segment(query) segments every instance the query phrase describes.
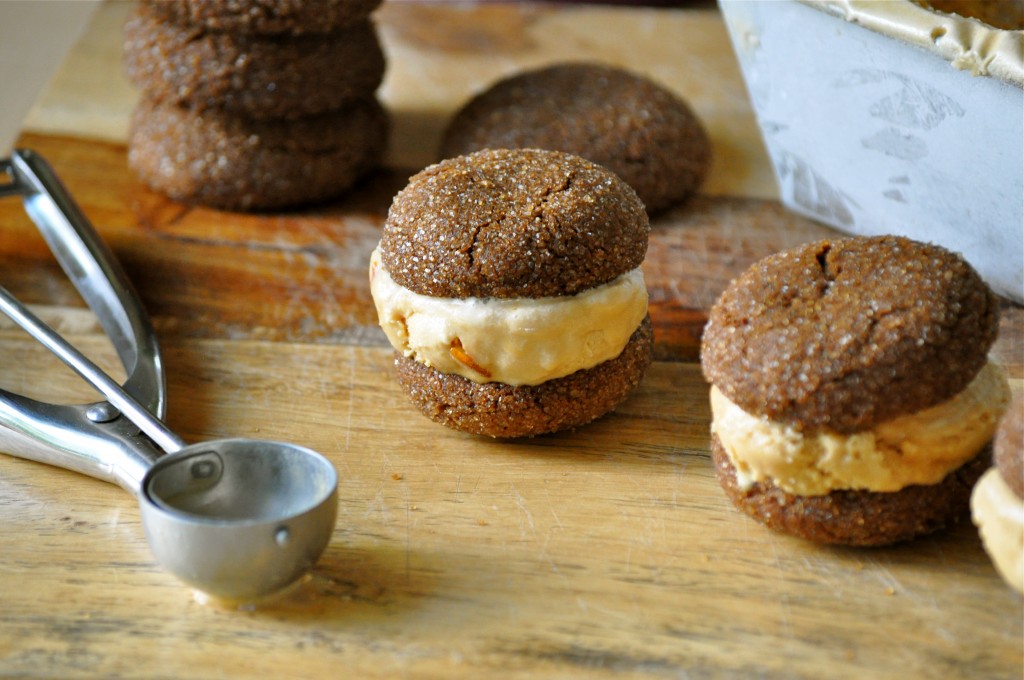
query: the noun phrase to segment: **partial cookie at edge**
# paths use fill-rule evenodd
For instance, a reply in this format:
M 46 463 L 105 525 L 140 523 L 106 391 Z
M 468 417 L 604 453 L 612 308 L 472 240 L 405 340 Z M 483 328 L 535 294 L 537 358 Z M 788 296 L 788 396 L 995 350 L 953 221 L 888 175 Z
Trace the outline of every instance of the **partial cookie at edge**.
M 328 33 L 365 18 L 381 5 L 382 0 L 319 0 L 312 2 L 304 0 L 180 0 L 143 0 L 167 20 L 187 26 L 202 28 L 206 30 L 232 32 L 248 34 L 313 33 Z
M 1024 397 L 1016 397 L 1001 421 L 993 443 L 994 453 L 994 464 L 1002 478 L 1010 489 L 1019 499 L 1024 499 Z

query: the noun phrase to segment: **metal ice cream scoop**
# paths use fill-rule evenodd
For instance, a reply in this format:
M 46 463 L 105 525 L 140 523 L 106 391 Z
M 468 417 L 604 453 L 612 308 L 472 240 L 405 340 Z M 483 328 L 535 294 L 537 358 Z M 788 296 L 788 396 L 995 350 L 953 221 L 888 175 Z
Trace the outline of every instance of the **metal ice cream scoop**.
M 121 486 L 137 496 L 147 540 L 160 565 L 200 591 L 219 598 L 249 600 L 268 595 L 292 583 L 312 567 L 327 546 L 336 521 L 338 477 L 333 465 L 320 454 L 301 446 L 264 440 L 230 439 L 187 445 L 161 422 L 167 389 L 152 328 L 126 276 L 43 159 L 31 151 L 19 150 L 0 162 L 0 180 L 5 173 L 12 181 L 0 185 L 0 196 L 20 195 L 51 249 L 109 336 L 129 376 L 122 387 L 0 286 L 0 310 L 67 364 L 105 397 L 105 401 L 79 405 L 51 405 L 0 389 L 0 451 L 77 471 Z

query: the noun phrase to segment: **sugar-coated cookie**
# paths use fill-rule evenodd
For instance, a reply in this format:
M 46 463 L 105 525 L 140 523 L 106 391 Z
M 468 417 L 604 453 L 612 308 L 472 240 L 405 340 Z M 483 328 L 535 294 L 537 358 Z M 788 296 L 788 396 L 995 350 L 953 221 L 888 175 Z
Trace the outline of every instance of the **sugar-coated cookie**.
M 338 197 L 381 161 L 387 140 L 387 115 L 378 102 L 372 98 L 355 101 L 340 110 L 301 118 L 254 121 L 212 110 L 200 113 L 171 103 L 160 103 L 142 98 L 133 114 L 129 135 L 128 165 L 144 183 L 178 201 L 234 210 L 262 210 L 286 208 Z
M 897 236 L 839 238 L 811 243 L 761 259 L 730 284 L 712 308 L 702 342 L 702 368 L 712 387 L 712 446 L 720 482 L 734 504 L 768 526 L 817 541 L 858 545 L 879 545 L 905 540 L 940 528 L 965 516 L 972 483 L 983 470 L 995 426 L 1010 400 L 1006 375 L 986 357 L 998 331 L 998 299 L 967 262 L 948 250 Z
M 178 103 L 196 110 L 217 109 L 254 119 L 291 118 L 322 113 L 341 108 L 350 101 L 371 96 L 383 80 L 385 60 L 375 28 L 369 20 L 363 19 L 330 34 L 260 36 L 210 31 L 165 21 L 147 4 L 137 5 L 125 24 L 123 53 L 126 73 L 130 82 L 150 99 Z
M 1018 592 L 1024 593 L 1024 400 L 1018 396 L 1002 419 L 994 441 L 994 466 L 983 475 L 973 490 L 971 501 L 972 515 L 985 547 L 997 570 L 1008 584 Z
M 188 26 L 198 27 L 205 30 L 255 34 L 308 33 L 329 33 L 365 18 L 379 6 L 383 0 L 143 0 L 164 19 Z
M 711 159 L 711 145 L 705 129 L 688 104 L 672 92 L 642 76 L 615 67 L 591 63 L 565 63 L 513 75 L 498 82 L 466 103 L 448 125 L 441 147 L 441 157 L 452 157 L 485 148 L 545 148 L 576 154 L 608 168 L 634 188 L 652 215 L 686 199 L 696 191 L 708 172 Z
M 610 411 L 636 387 L 650 362 L 653 336 L 647 310 L 647 293 L 640 267 L 646 253 L 649 227 L 646 213 L 635 192 L 611 172 L 582 158 L 552 150 L 487 150 L 446 160 L 415 175 L 392 202 L 379 246 L 371 259 L 371 288 L 382 328 L 395 348 L 398 378 L 417 407 L 430 418 L 460 430 L 499 438 L 541 434 L 582 425 Z

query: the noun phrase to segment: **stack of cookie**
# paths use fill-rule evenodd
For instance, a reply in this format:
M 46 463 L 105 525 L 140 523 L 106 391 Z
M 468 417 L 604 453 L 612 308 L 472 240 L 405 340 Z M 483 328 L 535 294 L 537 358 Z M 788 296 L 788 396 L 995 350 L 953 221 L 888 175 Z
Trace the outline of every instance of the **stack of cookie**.
M 128 164 L 144 183 L 176 200 L 230 210 L 274 210 L 329 199 L 344 193 L 382 158 L 386 146 L 388 117 L 374 95 L 384 75 L 385 59 L 371 15 L 382 0 L 234 0 L 142 0 L 125 23 L 124 59 L 128 80 L 143 93 L 131 119 Z

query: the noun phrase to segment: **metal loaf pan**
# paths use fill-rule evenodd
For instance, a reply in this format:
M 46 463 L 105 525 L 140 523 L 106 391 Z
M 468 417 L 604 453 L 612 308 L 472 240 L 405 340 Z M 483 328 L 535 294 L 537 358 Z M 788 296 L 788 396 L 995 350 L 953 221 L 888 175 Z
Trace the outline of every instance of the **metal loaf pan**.
M 719 0 L 774 169 L 784 205 L 847 233 L 867 235 L 893 233 L 939 244 L 963 254 L 1001 295 L 1024 303 L 1024 31 L 995 29 L 976 20 L 938 12 L 906 0 L 789 0 L 781 1 Z

